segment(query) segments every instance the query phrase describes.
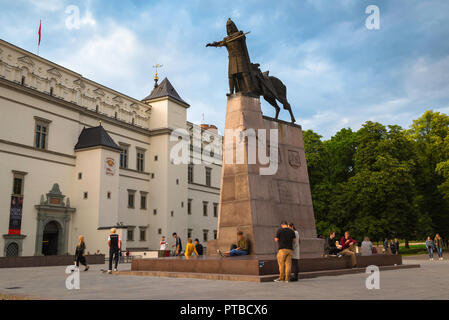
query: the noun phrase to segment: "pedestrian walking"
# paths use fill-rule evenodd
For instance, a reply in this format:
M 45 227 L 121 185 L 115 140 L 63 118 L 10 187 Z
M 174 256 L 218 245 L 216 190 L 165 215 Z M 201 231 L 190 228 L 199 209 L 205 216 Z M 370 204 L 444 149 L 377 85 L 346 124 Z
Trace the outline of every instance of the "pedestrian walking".
M 437 233 L 434 240 L 434 246 L 437 252 L 439 259 L 439 260 L 443 260 L 443 240 L 438 233 Z
M 115 228 L 111 228 L 110 232 L 111 232 L 108 238 L 109 254 L 109 265 L 108 274 L 112 273 L 112 263 L 114 259 L 114 267 L 115 265 L 114 271 L 117 271 L 120 253 L 120 252 L 122 245 L 122 241 L 117 233 Z
M 429 258 L 431 261 L 435 259 L 433 257 L 434 247 L 434 243 L 430 236 L 428 236 L 426 242 L 425 242 L 427 250 L 428 250 Z
M 80 263 L 85 266 L 84 272 L 89 270 L 89 266 L 87 264 L 85 256 L 85 251 L 86 247 L 83 235 L 79 235 L 78 240 L 78 241 L 75 252 L 75 258 L 76 268 L 79 268 L 79 265 Z

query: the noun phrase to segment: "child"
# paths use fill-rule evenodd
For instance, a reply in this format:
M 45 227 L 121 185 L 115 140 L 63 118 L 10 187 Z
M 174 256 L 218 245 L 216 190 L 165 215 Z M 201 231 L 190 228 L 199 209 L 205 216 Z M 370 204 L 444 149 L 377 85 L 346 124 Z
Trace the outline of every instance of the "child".
M 188 241 L 185 252 L 185 256 L 188 257 L 190 257 L 194 252 L 198 257 L 199 255 L 191 238 L 189 238 Z

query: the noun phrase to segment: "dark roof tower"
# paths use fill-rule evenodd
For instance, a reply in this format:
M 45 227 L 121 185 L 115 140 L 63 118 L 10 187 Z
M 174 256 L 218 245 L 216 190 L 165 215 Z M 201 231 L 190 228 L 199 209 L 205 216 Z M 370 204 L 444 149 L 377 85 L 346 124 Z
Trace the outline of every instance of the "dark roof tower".
M 173 86 L 167 78 L 164 78 L 162 82 L 154 87 L 154 88 L 150 94 L 150 95 L 143 99 L 142 101 L 145 101 L 164 97 L 168 97 L 173 99 L 186 105 L 189 106 L 188 103 L 183 100 L 179 95 Z
M 113 149 L 121 152 L 121 149 L 114 141 L 109 135 L 100 123 L 100 125 L 96 127 L 88 128 L 84 127 L 82 131 L 79 136 L 78 141 L 74 148 L 75 150 L 79 150 L 94 147 L 101 146 Z

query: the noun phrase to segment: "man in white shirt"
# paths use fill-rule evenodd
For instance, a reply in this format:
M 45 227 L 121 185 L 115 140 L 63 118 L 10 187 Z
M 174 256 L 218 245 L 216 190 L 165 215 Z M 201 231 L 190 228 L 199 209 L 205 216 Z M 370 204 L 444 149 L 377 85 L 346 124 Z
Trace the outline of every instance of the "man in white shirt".
M 295 233 L 295 241 L 293 246 L 292 263 L 292 268 L 293 278 L 290 279 L 290 281 L 298 281 L 299 266 L 300 250 L 300 241 L 299 234 L 295 227 L 293 223 L 289 223 L 289 228 L 291 228 Z

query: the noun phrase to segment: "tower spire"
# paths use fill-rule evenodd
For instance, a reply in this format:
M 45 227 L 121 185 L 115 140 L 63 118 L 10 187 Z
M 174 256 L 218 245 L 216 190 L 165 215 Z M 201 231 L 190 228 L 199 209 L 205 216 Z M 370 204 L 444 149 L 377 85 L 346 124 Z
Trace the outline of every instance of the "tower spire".
M 158 87 L 158 79 L 159 81 L 158 72 L 157 73 L 159 67 L 160 68 L 164 66 L 160 64 L 157 64 L 152 67 L 156 69 L 154 77 L 154 88 Z

